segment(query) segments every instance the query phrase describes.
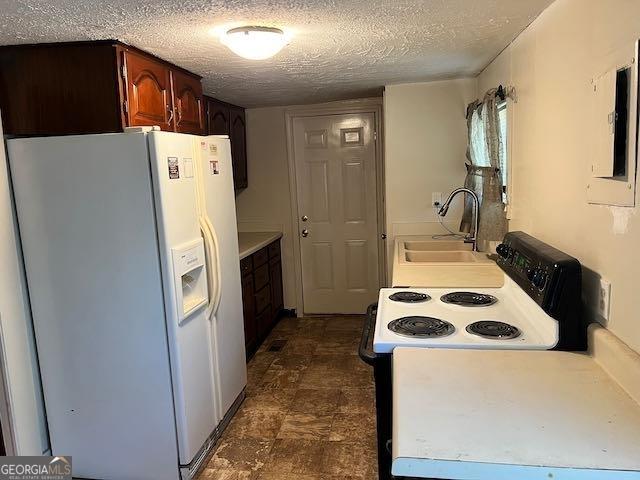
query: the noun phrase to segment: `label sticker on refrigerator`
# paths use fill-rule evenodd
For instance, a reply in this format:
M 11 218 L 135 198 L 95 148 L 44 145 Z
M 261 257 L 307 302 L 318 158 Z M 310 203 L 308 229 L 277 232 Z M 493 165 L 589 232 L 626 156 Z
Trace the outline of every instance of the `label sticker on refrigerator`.
M 217 145 L 212 143 L 212 144 L 209 145 L 209 154 L 212 156 L 217 156 L 218 154 L 218 152 Z
M 201 141 L 200 144 L 201 149 L 206 151 L 207 149 L 207 143 L 205 141 Z
M 190 158 L 184 158 L 183 161 L 184 171 L 183 171 L 185 179 L 186 178 L 193 178 L 194 174 L 193 164 L 193 160 Z
M 210 175 L 219 175 L 220 173 L 218 164 L 220 163 L 216 160 L 210 160 L 209 163 L 210 171 Z
M 170 179 L 178 179 L 180 178 L 179 171 L 179 165 L 178 158 L 176 157 L 167 157 L 168 164 L 169 178 Z

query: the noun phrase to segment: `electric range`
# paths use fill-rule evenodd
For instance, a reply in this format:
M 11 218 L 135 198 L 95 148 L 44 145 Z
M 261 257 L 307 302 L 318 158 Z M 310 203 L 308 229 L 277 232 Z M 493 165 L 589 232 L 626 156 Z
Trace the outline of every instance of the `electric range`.
M 502 288 L 453 289 L 449 288 L 381 288 L 378 303 L 369 307 L 362 335 L 359 352 L 361 358 L 374 367 L 379 475 L 380 480 L 391 479 L 392 388 L 391 381 L 392 352 L 395 347 L 409 347 L 465 349 L 559 350 L 574 351 L 586 350 L 586 327 L 581 316 L 581 266 L 576 259 L 522 232 L 509 232 L 496 250 L 498 257 L 497 263 L 506 276 Z
M 376 353 L 391 353 L 396 346 L 411 347 L 497 349 L 552 349 L 559 341 L 559 323 L 542 309 L 510 278 L 506 276 L 504 286 L 500 288 L 476 288 L 468 290 L 435 288 L 384 288 L 380 289 L 372 350 Z M 407 301 L 402 298 L 415 299 Z

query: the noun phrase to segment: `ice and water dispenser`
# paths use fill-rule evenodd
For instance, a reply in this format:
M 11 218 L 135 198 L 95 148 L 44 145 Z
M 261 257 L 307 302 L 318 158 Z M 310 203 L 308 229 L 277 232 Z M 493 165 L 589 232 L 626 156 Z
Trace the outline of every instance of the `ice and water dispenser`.
M 201 238 L 172 249 L 174 278 L 176 294 L 176 301 L 178 309 L 178 322 L 179 324 L 186 320 L 190 315 L 208 303 L 207 273 L 206 270 L 204 246 Z

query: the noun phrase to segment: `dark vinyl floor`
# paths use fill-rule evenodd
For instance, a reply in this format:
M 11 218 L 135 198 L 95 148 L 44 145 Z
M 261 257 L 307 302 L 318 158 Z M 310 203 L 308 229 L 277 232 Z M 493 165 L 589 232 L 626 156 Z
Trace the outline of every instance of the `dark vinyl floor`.
M 373 370 L 360 360 L 357 353 L 363 317 L 336 317 L 283 318 L 248 365 L 247 397 L 218 444 L 215 452 L 198 479 L 205 480 L 370 480 L 377 478 Z M 277 346 L 282 346 L 281 351 L 269 351 Z

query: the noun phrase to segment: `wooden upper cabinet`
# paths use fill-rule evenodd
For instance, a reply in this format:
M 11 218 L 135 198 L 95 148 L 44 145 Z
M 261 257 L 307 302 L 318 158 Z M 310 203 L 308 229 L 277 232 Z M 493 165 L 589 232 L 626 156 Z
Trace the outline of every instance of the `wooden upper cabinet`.
M 229 105 L 210 97 L 205 97 L 207 105 L 207 131 L 209 135 L 230 135 L 230 110 Z
M 5 46 L 0 46 L 0 109 L 2 113 L 5 134 L 16 135 L 84 134 L 121 131 L 128 126 L 159 126 L 162 130 L 201 134 L 205 133 L 204 103 L 200 77 L 136 48 L 114 40 L 97 41 Z
M 230 109 L 230 133 L 234 179 L 234 185 L 235 189 L 247 188 L 248 184 L 247 159 L 246 136 L 246 128 L 245 113 L 244 108 L 232 106 Z
M 83 42 L 67 44 L 15 45 L 0 47 L 0 106 L 5 135 L 54 135 L 117 132 L 122 130 L 122 100 L 120 96 L 118 75 L 116 69 L 116 53 L 112 43 L 104 42 Z
M 171 91 L 171 72 L 168 66 L 153 59 L 130 51 L 124 51 L 124 66 L 126 73 L 126 105 L 125 110 L 128 126 L 147 126 L 158 125 L 163 130 L 174 131 L 174 118 Z
M 201 134 L 205 133 L 203 109 L 203 97 L 201 81 L 198 78 L 179 71 L 171 71 L 175 106 L 175 123 L 176 131 L 182 133 Z
M 236 190 L 248 187 L 245 110 L 243 108 L 221 101 L 211 97 L 205 96 L 207 121 L 206 130 L 209 135 L 228 135 L 230 139 L 232 156 L 232 163 L 234 182 L 234 187 Z

